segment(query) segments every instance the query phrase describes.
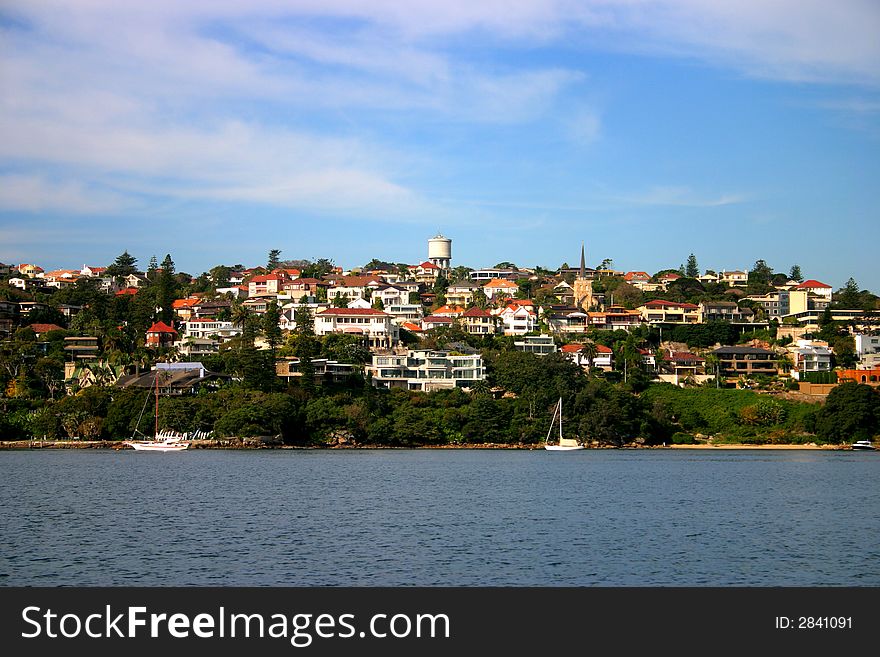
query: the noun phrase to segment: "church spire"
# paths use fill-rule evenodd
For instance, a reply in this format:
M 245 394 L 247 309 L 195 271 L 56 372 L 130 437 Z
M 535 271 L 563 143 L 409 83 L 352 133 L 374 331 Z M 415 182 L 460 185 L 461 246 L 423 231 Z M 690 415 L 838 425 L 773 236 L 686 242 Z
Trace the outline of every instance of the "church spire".
M 582 248 L 580 262 L 580 272 L 579 274 L 580 278 L 585 278 L 585 257 L 584 244 L 582 241 Z

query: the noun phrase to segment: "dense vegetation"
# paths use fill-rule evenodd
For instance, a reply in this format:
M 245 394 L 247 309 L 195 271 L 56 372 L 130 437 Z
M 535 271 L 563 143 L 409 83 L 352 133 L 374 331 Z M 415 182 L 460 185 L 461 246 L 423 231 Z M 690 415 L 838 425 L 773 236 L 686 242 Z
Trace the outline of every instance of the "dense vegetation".
M 225 317 L 242 328 L 242 335 L 223 345 L 219 354 L 203 359 L 208 369 L 231 377 L 218 391 L 161 399 L 159 426 L 184 431 L 213 431 L 216 436 L 280 436 L 287 444 L 316 445 L 346 443 L 401 446 L 490 443 L 537 444 L 546 437 L 554 404 L 563 398 L 565 432 L 602 445 L 653 444 L 694 441 L 701 434 L 719 441 L 770 442 L 846 442 L 880 433 L 880 391 L 853 383 L 835 388 L 824 407 L 747 391 L 688 388 L 651 383 L 641 368 L 638 348 L 656 348 L 662 339 L 660 327 L 639 326 L 630 331 L 593 331 L 581 338 L 613 349 L 616 367 L 627 372 L 586 373 L 558 354 L 542 358 L 514 350 L 512 336 L 471 336 L 457 327 L 436 330 L 423 344 L 434 349 L 465 344 L 482 352 L 489 377 L 469 391 L 451 390 L 428 393 L 376 390 L 359 370 L 345 385 L 320 385 L 312 377 L 311 361 L 322 357 L 363 366 L 371 355 L 358 339 L 349 335 L 315 336 L 307 313 L 296 315 L 297 330 L 284 337 L 278 327 L 279 309 L 273 303 L 262 318 L 233 303 Z M 39 301 L 47 305 L 20 319 L 23 326 L 0 344 L 0 437 L 7 439 L 39 437 L 128 439 L 136 429 L 150 433 L 149 391 L 111 387 L 111 370 L 145 368 L 169 355 L 144 346 L 143 332 L 155 320 L 173 321 L 172 301 L 195 291 L 211 296 L 229 280 L 232 267 L 218 266 L 196 278 L 177 272 L 169 254 L 160 264 L 153 259 L 138 294 L 116 296 L 101 292 L 93 279 L 80 279 L 74 286 L 50 293 L 27 294 L 0 282 L 0 299 Z M 64 336 L 91 335 L 99 338 L 100 358 L 89 364 L 96 384 L 66 396 L 63 378 Z M 755 338 L 775 340 L 775 329 L 743 335 L 725 321 L 662 328 L 662 338 L 698 348 Z M 696 262 L 692 256 L 680 273 L 687 276 L 652 297 L 686 301 L 724 297 L 730 290 L 695 280 Z M 851 337 L 835 322 L 822 321 L 822 336 L 831 342 L 842 365 L 852 361 Z M 596 285 L 632 307 L 649 297 L 614 278 L 601 278 Z M 277 356 L 299 357 L 304 375 L 299 383 L 287 384 L 273 374 Z M 877 298 L 850 282 L 834 296 L 836 304 L 876 307 Z M 279 262 L 280 251 L 272 250 L 267 267 L 295 265 L 311 277 L 329 272 L 331 260 Z M 762 290 L 772 282 L 770 269 L 760 260 L 749 277 L 749 291 Z M 111 266 L 112 276 L 134 274 L 136 261 L 125 252 Z M 538 270 L 538 280 L 522 279 L 523 295 L 539 297 L 541 277 L 550 278 L 550 271 Z M 55 323 L 63 328 L 36 337 L 30 324 Z M 58 308 L 64 303 L 84 308 L 68 323 Z M 258 335 L 268 343 L 270 349 L 256 349 Z M 377 261 L 368 265 L 400 267 Z

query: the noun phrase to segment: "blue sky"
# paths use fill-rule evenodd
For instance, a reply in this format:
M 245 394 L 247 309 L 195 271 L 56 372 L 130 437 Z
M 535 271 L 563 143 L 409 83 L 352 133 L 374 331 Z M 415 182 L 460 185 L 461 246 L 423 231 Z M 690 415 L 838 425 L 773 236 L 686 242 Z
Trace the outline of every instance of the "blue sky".
M 416 264 L 427 256 L 427 239 L 439 231 L 453 239 L 453 263 L 485 268 L 503 260 L 552 268 L 577 261 L 584 241 L 590 266 L 610 257 L 616 269 L 656 271 L 683 263 L 694 252 L 702 269 L 749 268 L 760 258 L 784 273 L 796 262 L 807 276 L 840 288 L 851 275 L 861 286 L 880 294 L 880 220 L 876 198 L 880 164 L 880 4 L 870 0 L 678 0 L 486 1 L 214 0 L 131 2 L 96 0 L 26 2 L 13 0 L 0 6 L 0 262 L 35 262 L 47 269 L 107 264 L 126 248 L 143 265 L 170 252 L 179 269 L 196 275 L 217 264 L 261 265 L 272 247 L 288 259 L 329 257 L 343 267 L 360 266 L 372 258 Z

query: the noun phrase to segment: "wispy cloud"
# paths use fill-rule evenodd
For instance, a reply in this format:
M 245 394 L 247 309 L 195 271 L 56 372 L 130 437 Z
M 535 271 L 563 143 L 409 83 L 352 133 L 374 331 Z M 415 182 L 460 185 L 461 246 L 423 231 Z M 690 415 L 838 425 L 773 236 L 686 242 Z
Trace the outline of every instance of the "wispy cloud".
M 718 196 L 707 196 L 699 194 L 688 187 L 672 186 L 654 186 L 644 193 L 632 195 L 616 197 L 618 201 L 640 205 L 702 207 L 706 208 L 725 206 L 744 202 L 746 198 L 742 195 L 725 193 Z
M 34 212 L 65 212 L 75 214 L 109 214 L 119 212 L 130 204 L 120 195 L 102 190 L 89 189 L 77 181 L 55 181 L 42 176 L 10 174 L 0 176 L 0 208 L 13 211 Z

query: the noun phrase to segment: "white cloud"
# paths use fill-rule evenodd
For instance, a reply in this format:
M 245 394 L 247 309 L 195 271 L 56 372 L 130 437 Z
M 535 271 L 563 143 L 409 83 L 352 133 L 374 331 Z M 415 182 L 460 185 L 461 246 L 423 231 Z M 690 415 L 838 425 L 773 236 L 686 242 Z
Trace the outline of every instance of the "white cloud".
M 0 209 L 13 211 L 36 212 L 52 211 L 76 214 L 105 214 L 117 212 L 126 206 L 126 202 L 119 195 L 100 190 L 93 190 L 76 181 L 52 181 L 42 176 L 9 174 L 0 176 Z

